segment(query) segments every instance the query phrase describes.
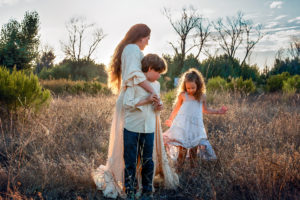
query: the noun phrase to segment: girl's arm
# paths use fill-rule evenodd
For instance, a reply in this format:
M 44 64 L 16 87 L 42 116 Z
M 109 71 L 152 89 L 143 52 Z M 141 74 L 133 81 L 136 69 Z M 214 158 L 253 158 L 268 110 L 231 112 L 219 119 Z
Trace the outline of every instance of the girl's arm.
M 165 121 L 166 125 L 170 127 L 174 118 L 175 118 L 182 104 L 184 99 L 183 98 L 183 93 L 178 96 L 178 100 L 168 120 Z
M 206 102 L 206 97 L 207 96 L 203 95 L 202 100 L 202 105 L 203 113 L 208 114 L 225 114 L 227 110 L 228 109 L 224 106 L 222 106 L 222 108 L 217 110 L 215 109 L 208 108 Z

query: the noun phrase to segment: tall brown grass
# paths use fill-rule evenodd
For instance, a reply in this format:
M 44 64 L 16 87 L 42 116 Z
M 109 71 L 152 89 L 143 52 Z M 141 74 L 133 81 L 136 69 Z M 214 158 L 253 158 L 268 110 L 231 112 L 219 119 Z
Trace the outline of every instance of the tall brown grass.
M 209 161 L 200 160 L 197 168 L 191 170 L 187 161 L 185 165 L 185 169 L 180 175 L 181 187 L 175 191 L 170 191 L 158 187 L 155 193 L 155 199 L 298 199 L 300 190 L 300 155 L 299 151 L 300 139 L 299 135 L 300 107 L 300 96 L 284 97 L 280 94 L 242 97 L 237 94 L 224 94 L 208 94 L 209 106 L 216 108 L 224 104 L 230 109 L 226 115 L 204 115 L 204 121 L 209 139 L 218 157 L 217 161 Z M 73 199 L 77 198 L 90 199 L 103 199 L 102 193 L 97 192 L 94 184 L 90 176 L 92 170 L 101 164 L 105 163 L 107 152 L 109 130 L 116 97 L 100 95 L 95 97 L 82 96 L 74 97 L 55 98 L 48 109 L 43 111 L 37 115 L 29 114 L 19 116 L 17 121 L 1 112 L 0 131 L 0 191 L 3 198 L 11 199 L 34 198 L 57 199 Z M 168 117 L 172 108 L 171 103 L 165 103 L 165 109 L 161 114 L 162 122 Z

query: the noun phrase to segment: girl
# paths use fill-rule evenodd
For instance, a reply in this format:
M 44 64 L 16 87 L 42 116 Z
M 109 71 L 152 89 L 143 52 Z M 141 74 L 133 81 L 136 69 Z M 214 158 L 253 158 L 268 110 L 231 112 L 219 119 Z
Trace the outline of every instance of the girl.
M 163 135 L 164 141 L 166 145 L 178 146 L 177 170 L 182 167 L 188 150 L 189 148 L 190 161 L 191 167 L 195 167 L 195 163 L 197 155 L 197 148 L 200 147 L 200 152 L 205 153 L 206 159 L 216 159 L 215 153 L 207 139 L 207 135 L 204 127 L 202 113 L 211 114 L 225 114 L 228 109 L 224 106 L 218 110 L 208 108 L 206 104 L 205 87 L 205 83 L 201 73 L 197 70 L 192 68 L 183 74 L 180 80 L 178 89 L 177 90 L 177 96 L 174 109 L 171 114 L 168 120 L 165 121 L 166 125 L 170 127 Z

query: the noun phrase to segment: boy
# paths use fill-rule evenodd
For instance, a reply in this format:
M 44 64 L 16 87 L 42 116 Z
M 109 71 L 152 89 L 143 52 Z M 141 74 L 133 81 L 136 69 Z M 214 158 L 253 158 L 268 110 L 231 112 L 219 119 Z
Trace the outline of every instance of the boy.
M 135 176 L 138 157 L 139 155 L 141 159 L 142 169 L 141 173 L 142 177 L 142 190 L 143 194 L 142 199 L 152 199 L 152 186 L 154 166 L 152 157 L 155 127 L 155 112 L 162 110 L 163 107 L 160 101 L 157 97 L 146 92 L 142 87 L 135 85 L 135 86 L 127 88 L 124 95 L 124 102 L 123 102 L 125 110 L 124 131 L 124 150 L 125 172 L 125 186 L 128 199 L 134 199 L 136 189 L 137 181 Z M 160 83 L 156 80 L 160 78 L 160 74 L 166 72 L 167 68 L 166 62 L 156 54 L 147 54 L 142 60 L 142 72 L 144 72 L 146 78 L 158 95 L 160 92 Z

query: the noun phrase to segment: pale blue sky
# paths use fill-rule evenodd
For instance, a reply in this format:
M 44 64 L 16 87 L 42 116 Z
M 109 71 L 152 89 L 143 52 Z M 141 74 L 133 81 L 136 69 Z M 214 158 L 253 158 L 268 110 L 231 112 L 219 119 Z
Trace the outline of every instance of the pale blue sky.
M 156 53 L 161 54 L 165 53 L 174 54 L 168 42 L 177 40 L 177 35 L 173 30 L 166 17 L 162 15 L 162 9 L 166 7 L 171 9 L 175 17 L 181 10 L 183 6 L 187 7 L 191 5 L 198 10 L 198 12 L 211 20 L 215 20 L 220 17 L 232 16 L 241 11 L 256 23 L 260 23 L 264 25 L 264 31 L 269 33 L 256 47 L 254 52 L 251 57 L 251 63 L 257 63 L 261 68 L 266 64 L 273 65 L 275 54 L 279 48 L 287 48 L 291 36 L 300 36 L 300 0 L 247 0 L 158 0 L 56 0 L 0 0 L 0 25 L 7 23 L 9 19 L 13 18 L 19 20 L 23 18 L 25 12 L 35 10 L 39 13 L 41 22 L 40 29 L 41 40 L 43 45 L 47 44 L 53 47 L 57 56 L 56 63 L 64 58 L 59 41 L 67 41 L 67 33 L 65 24 L 71 17 L 78 16 L 85 16 L 88 22 L 94 22 L 97 26 L 102 28 L 107 37 L 103 39 L 94 57 L 97 62 L 108 64 L 110 58 L 116 45 L 122 38 L 126 32 L 133 24 L 140 23 L 146 23 L 152 30 L 149 46 L 145 49 L 144 53 Z M 242 55 L 243 51 L 238 53 Z

